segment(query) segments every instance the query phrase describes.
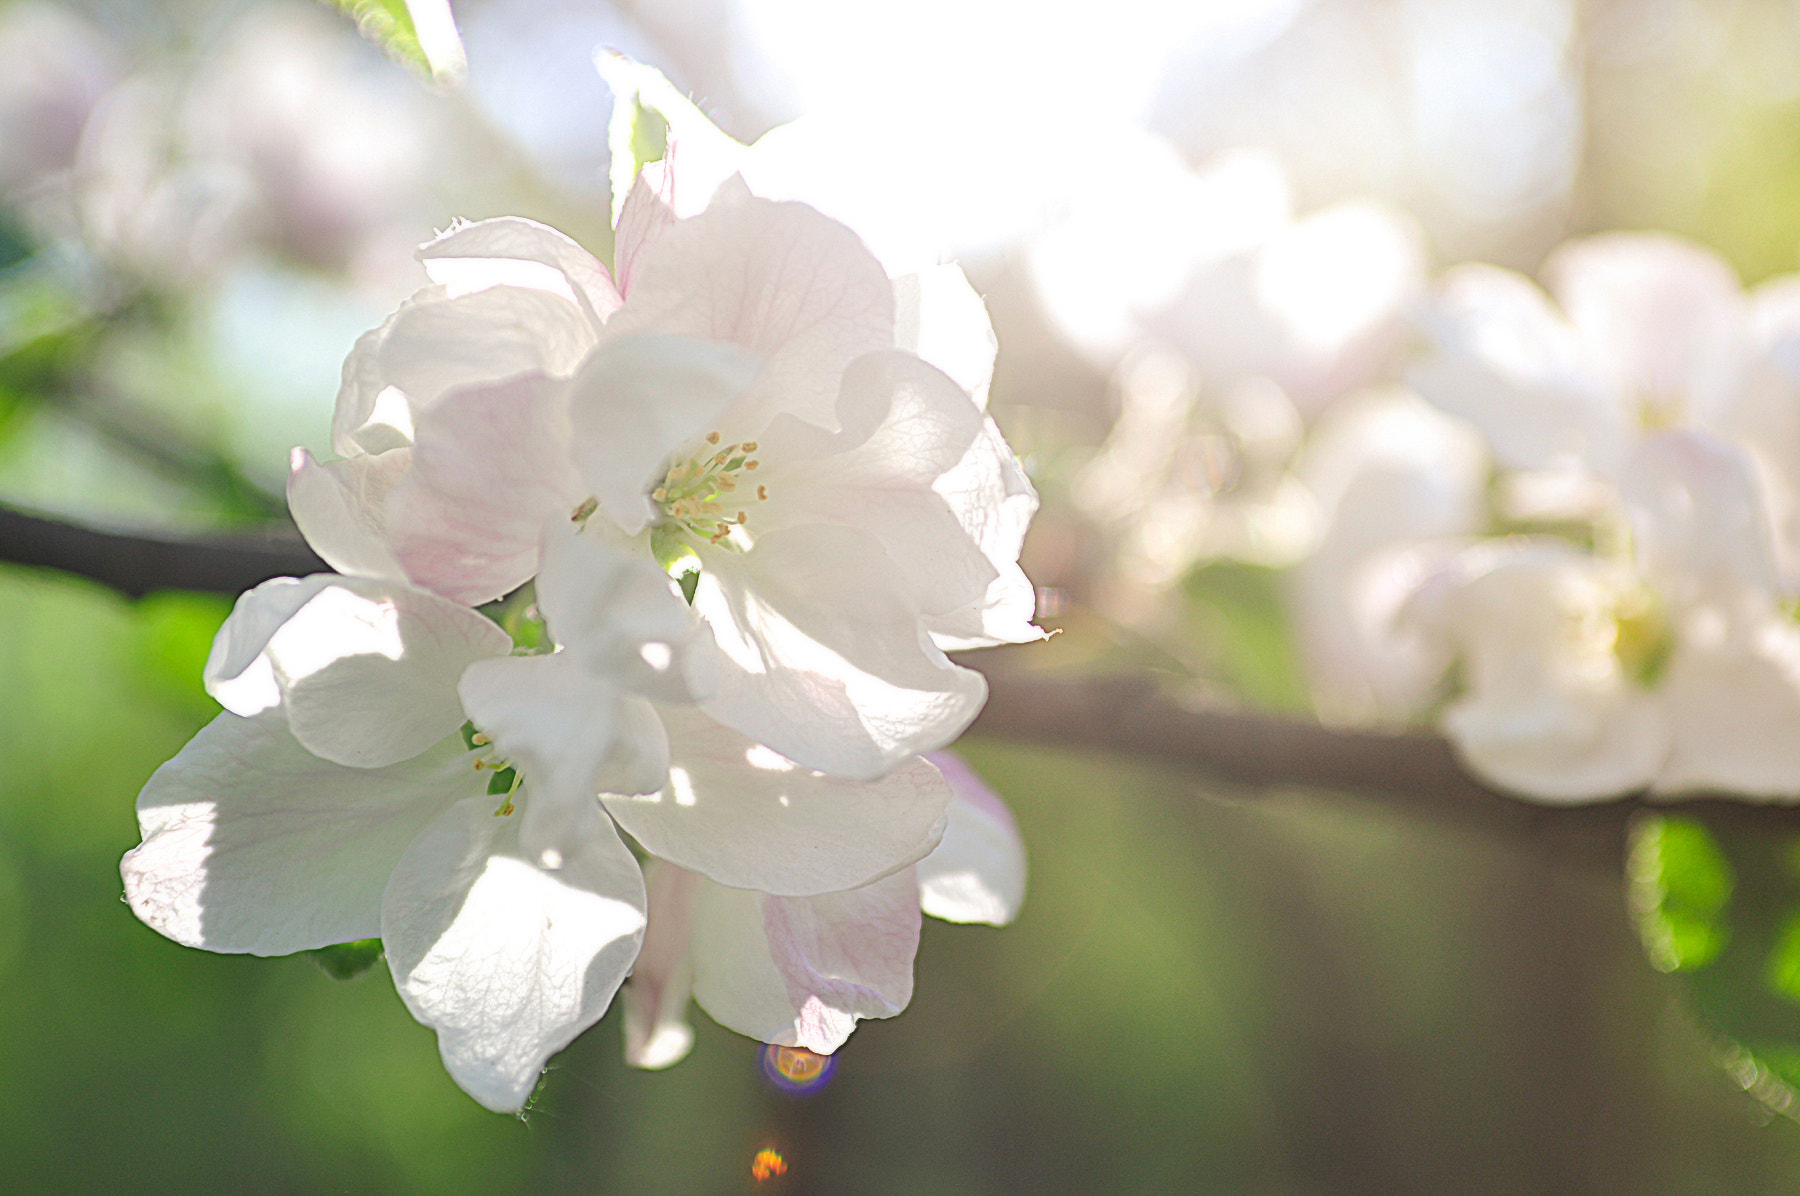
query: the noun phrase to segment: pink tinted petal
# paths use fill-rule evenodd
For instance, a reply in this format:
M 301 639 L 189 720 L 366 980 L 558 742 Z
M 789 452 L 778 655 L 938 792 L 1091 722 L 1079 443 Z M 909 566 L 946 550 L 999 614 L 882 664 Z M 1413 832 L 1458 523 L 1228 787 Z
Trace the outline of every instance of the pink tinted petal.
M 319 463 L 303 448 L 293 451 L 287 488 L 289 510 L 308 544 L 337 572 L 383 578 L 401 579 L 405 575 L 385 538 L 385 507 L 387 496 L 411 468 L 411 448 L 399 448 L 375 455 L 357 455 L 342 461 Z
M 808 895 L 857 887 L 920 859 L 937 845 L 952 792 L 936 769 L 924 759 L 912 759 L 873 781 L 845 780 L 806 769 L 696 711 L 670 707 L 662 711 L 671 742 L 669 782 L 660 792 L 635 797 L 606 795 L 602 800 L 617 822 L 649 852 L 724 885 L 783 895 Z
M 636 860 L 596 810 L 556 872 L 542 870 L 524 858 L 517 841 L 517 818 L 494 817 L 492 798 L 478 796 L 456 805 L 421 833 L 395 868 L 382 900 L 381 934 L 398 993 L 414 1017 L 437 1032 L 442 1059 L 455 1081 L 488 1109 L 515 1112 L 527 1101 L 547 1060 L 603 1015 L 638 952 L 647 901 Z
M 829 1054 L 843 1044 L 860 1018 L 894 1016 L 909 1002 L 920 927 L 917 879 L 909 868 L 869 885 L 847 892 L 808 897 L 774 897 L 707 884 L 700 897 L 691 944 L 695 998 L 715 1021 L 758 1040 Z
M 954 795 L 942 843 L 917 865 L 922 912 L 951 922 L 1007 925 L 1017 916 L 1024 897 L 1027 867 L 1024 845 L 1010 811 L 997 794 L 954 753 L 938 752 L 929 757 L 951 784 Z
M 550 292 L 525 287 L 498 286 L 450 298 L 443 288 L 428 288 L 407 301 L 380 329 L 360 340 L 346 364 L 333 429 L 333 444 L 346 458 L 357 451 L 378 452 L 407 443 L 411 426 L 446 393 L 534 372 L 556 377 L 569 376 L 594 344 L 596 329 L 576 303 Z M 384 415 L 384 407 L 399 409 Z
M 567 383 L 535 373 L 451 394 L 421 418 L 410 474 L 390 493 L 387 515 L 388 536 L 395 555 L 415 583 L 459 602 L 474 606 L 504 595 L 531 577 L 538 567 L 539 541 L 545 520 L 569 517 L 588 494 L 568 457 Z
M 417 833 L 444 809 L 481 786 L 458 743 L 445 743 L 406 763 L 379 769 L 345 768 L 312 755 L 293 738 L 278 710 L 247 718 L 222 713 L 151 777 L 137 801 L 143 842 L 122 860 L 126 899 L 143 922 L 178 942 L 215 951 L 276 955 L 375 936 L 380 932 L 380 897 L 390 873 Z
M 659 332 L 736 344 L 763 359 L 764 365 L 735 421 L 754 437 L 774 414 L 785 411 L 823 427 L 835 427 L 839 379 L 845 367 L 858 356 L 894 344 L 894 300 L 885 272 L 852 231 L 803 205 L 755 200 L 739 184 L 723 187 L 706 212 L 676 224 L 640 254 L 627 303 L 608 326 L 614 333 Z
M 628 1065 L 646 1069 L 663 1069 L 685 1058 L 693 1043 L 693 1031 L 685 1016 L 692 991 L 693 973 L 689 950 L 693 919 L 704 880 L 661 859 L 649 859 L 644 866 L 649 918 L 641 950 L 628 980 L 619 995 L 623 1005 L 625 1058 Z

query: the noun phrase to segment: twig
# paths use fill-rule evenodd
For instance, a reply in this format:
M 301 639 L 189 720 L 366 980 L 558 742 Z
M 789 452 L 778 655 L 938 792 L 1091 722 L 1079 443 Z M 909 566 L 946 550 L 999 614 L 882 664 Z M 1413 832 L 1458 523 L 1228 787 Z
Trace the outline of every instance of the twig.
M 1617 872 L 1630 821 L 1643 812 L 1668 808 L 1641 795 L 1594 805 L 1552 806 L 1521 799 L 1486 786 L 1462 769 L 1446 739 L 1429 733 L 1336 729 L 1293 718 L 1188 706 L 1163 694 L 1150 678 L 1133 675 L 1070 679 L 1031 668 L 1029 647 L 965 655 L 961 661 L 980 667 L 989 679 L 990 699 L 971 730 L 977 734 L 1061 748 L 1089 749 L 1185 766 L 1244 789 L 1247 799 L 1270 788 L 1301 787 L 1353 794 L 1394 811 L 1556 855 L 1574 864 Z M 94 530 L 0 506 L 0 560 L 61 570 L 94 580 L 132 597 L 168 588 L 234 594 L 271 577 L 317 572 L 327 567 L 294 533 L 183 538 Z M 1800 830 L 1800 807 L 1752 805 L 1719 797 L 1685 801 L 1683 808 L 1714 821 L 1750 823 L 1768 829 Z
M 192 538 L 99 530 L 26 513 L 0 504 L 0 560 L 31 566 L 52 568 L 94 580 L 132 598 L 167 589 L 236 594 L 272 577 L 318 572 L 328 567 L 295 533 L 220 535 Z

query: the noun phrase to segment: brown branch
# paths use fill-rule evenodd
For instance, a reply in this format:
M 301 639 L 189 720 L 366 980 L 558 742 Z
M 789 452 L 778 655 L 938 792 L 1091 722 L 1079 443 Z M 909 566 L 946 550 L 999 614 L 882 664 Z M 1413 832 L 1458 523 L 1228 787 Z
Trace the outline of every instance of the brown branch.
M 98 530 L 31 514 L 0 504 L 0 561 L 55 569 L 94 580 L 132 598 L 167 589 L 236 594 L 272 577 L 317 572 L 328 567 L 291 529 L 282 532 L 184 537 Z
M 1436 734 L 1329 728 L 1294 718 L 1184 705 L 1162 693 L 1148 677 L 1122 676 L 1076 679 L 1048 676 L 1023 668 L 1016 649 L 993 651 L 981 664 L 990 684 L 990 699 L 970 732 L 1042 745 L 1103 751 L 1131 758 L 1179 764 L 1245 789 L 1247 795 L 1285 786 L 1347 793 L 1402 814 L 1546 852 L 1574 864 L 1616 873 L 1621 865 L 1630 821 L 1648 811 L 1667 811 L 1670 805 L 1636 794 L 1613 802 L 1549 806 L 1484 785 L 1461 767 L 1449 742 Z M 1751 822 L 1770 831 L 1800 829 L 1800 807 L 1758 805 L 1715 795 L 1682 800 L 1680 808 L 1715 822 Z
M 982 668 L 990 683 L 990 700 L 971 729 L 973 733 L 1052 747 L 1095 750 L 1186 767 L 1242 788 L 1247 798 L 1272 788 L 1299 787 L 1350 794 L 1400 813 L 1557 855 L 1576 864 L 1617 872 L 1632 817 L 1668 807 L 1639 795 L 1613 802 L 1574 806 L 1543 805 L 1487 787 L 1463 770 L 1446 740 L 1430 733 L 1337 729 L 1294 718 L 1185 705 L 1163 693 L 1146 675 L 1120 675 L 1073 679 L 1037 670 L 1029 647 L 978 653 L 961 658 Z M 184 538 L 100 531 L 0 507 L 0 561 L 51 568 L 83 576 L 133 597 L 168 588 L 235 594 L 271 577 L 317 572 L 327 567 L 293 532 Z M 1767 829 L 1800 830 L 1800 807 L 1755 805 L 1718 797 L 1684 802 L 1684 808 L 1719 822 L 1749 822 Z

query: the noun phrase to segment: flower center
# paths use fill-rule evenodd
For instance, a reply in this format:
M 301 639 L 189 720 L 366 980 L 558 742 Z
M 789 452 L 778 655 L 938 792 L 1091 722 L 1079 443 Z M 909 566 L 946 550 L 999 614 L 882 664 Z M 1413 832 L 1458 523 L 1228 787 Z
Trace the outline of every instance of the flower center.
M 1674 637 L 1661 605 L 1651 595 L 1641 594 L 1625 598 L 1614 612 L 1614 634 L 1613 651 L 1626 675 L 1643 689 L 1653 688 L 1665 672 L 1674 647 Z
M 488 784 L 488 794 L 502 797 L 501 805 L 495 812 L 495 817 L 509 817 L 515 810 L 513 799 L 521 785 L 522 777 L 518 770 L 508 762 L 499 758 L 488 735 L 475 729 L 472 723 L 466 721 L 460 730 L 465 744 L 475 756 L 473 767 L 476 772 L 487 771 L 491 773 Z
M 759 447 L 755 441 L 744 441 L 717 448 L 708 455 L 691 455 L 672 464 L 661 483 L 652 491 L 651 498 L 662 510 L 668 524 L 713 544 L 728 540 L 734 529 L 746 524 L 748 507 L 767 498 L 766 486 L 758 485 L 751 490 L 746 476 L 761 465 L 753 455 Z M 718 446 L 722 436 L 714 430 L 705 437 L 707 446 Z

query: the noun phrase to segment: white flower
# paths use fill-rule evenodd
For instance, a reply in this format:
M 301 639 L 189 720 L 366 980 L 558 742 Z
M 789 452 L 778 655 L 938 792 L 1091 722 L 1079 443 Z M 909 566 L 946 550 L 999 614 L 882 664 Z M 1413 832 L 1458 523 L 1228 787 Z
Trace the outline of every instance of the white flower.
M 1478 263 L 1458 267 L 1445 277 L 1422 322 L 1433 347 L 1409 372 L 1409 379 L 1429 400 L 1479 426 L 1501 466 L 1516 472 L 1501 497 L 1522 518 L 1616 517 L 1624 469 L 1644 437 L 1672 428 L 1696 429 L 1729 439 L 1750 454 L 1781 538 L 1778 561 L 1789 578 L 1799 576 L 1800 485 L 1800 375 L 1795 369 L 1800 341 L 1800 291 L 1792 278 L 1769 283 L 1746 295 L 1729 266 L 1713 252 L 1666 234 L 1612 233 L 1569 243 L 1552 255 L 1544 268 L 1550 295 L 1519 274 Z
M 1319 420 L 1295 464 L 1295 474 L 1318 505 L 1321 532 L 1310 553 L 1285 574 L 1287 593 L 1321 717 L 1359 724 L 1414 715 L 1430 696 L 1448 662 L 1442 643 L 1428 643 L 1396 617 L 1415 588 L 1484 525 L 1489 459 L 1478 433 L 1402 388 L 1349 394 Z
M 635 1066 L 658 1069 L 679 1061 L 693 1043 L 685 1015 L 690 997 L 720 1024 L 763 1041 L 829 1054 L 843 1044 L 860 1018 L 894 1016 L 909 1002 L 922 911 L 951 921 L 1005 924 L 1015 918 L 1025 889 L 1025 855 L 1006 805 L 957 758 L 941 753 L 932 760 L 951 782 L 955 794 L 941 844 L 918 864 L 853 889 L 800 896 L 781 895 L 756 885 L 732 888 L 657 859 L 648 866 L 649 924 L 642 953 L 624 994 L 626 1059 Z
M 176 941 L 217 951 L 278 954 L 380 936 L 400 995 L 417 1018 L 437 1031 L 444 1061 L 456 1081 L 490 1109 L 520 1108 L 547 1059 L 603 1013 L 636 956 L 646 907 L 641 872 L 616 828 L 698 877 L 801 899 L 876 882 L 931 852 L 942 833 L 951 790 L 931 764 L 914 760 L 869 783 L 814 774 L 675 701 L 702 675 L 688 659 L 695 619 L 654 564 L 567 533 L 547 547 L 539 600 L 560 652 L 510 657 L 510 638 L 478 613 L 400 583 L 331 575 L 275 580 L 244 595 L 216 641 L 207 671 L 208 688 L 229 708 L 148 782 L 138 804 L 143 841 L 122 863 L 128 900 L 141 919 Z
M 685 193 L 677 135 L 666 170 L 640 180 L 620 211 L 619 279 L 561 234 L 521 220 L 487 221 L 453 230 L 421 253 L 436 283 L 362 340 L 346 365 L 333 439 L 344 460 L 323 465 L 297 454 L 289 501 L 308 540 L 333 565 L 402 578 L 459 601 L 475 604 L 511 591 L 539 569 L 538 530 L 551 517 L 611 526 L 664 566 L 698 572 L 693 599 L 722 649 L 706 711 L 806 767 L 868 778 L 958 735 L 986 697 L 980 675 L 949 663 L 944 650 L 1035 638 L 1032 589 L 1015 562 L 1036 498 L 996 428 L 960 382 L 896 344 L 936 345 L 959 374 L 984 389 L 993 343 L 977 302 L 941 275 L 896 285 L 850 231 L 801 204 L 758 199 L 735 176 L 709 189 L 705 209 L 688 216 L 667 197 Z M 953 312 L 980 336 L 951 335 L 924 309 Z
M 1416 596 L 1411 613 L 1417 624 L 1461 653 L 1468 679 L 1467 692 L 1444 713 L 1444 729 L 1475 772 L 1526 795 L 1554 801 L 1594 800 L 1646 787 L 1659 796 L 1711 789 L 1765 801 L 1800 799 L 1800 627 L 1779 604 L 1769 535 L 1751 465 L 1743 453 L 1715 438 L 1690 430 L 1645 439 L 1622 468 L 1624 494 L 1636 531 L 1635 559 L 1629 563 L 1592 557 L 1554 541 L 1501 541 L 1473 550 Z
M 319 576 L 270 582 L 246 594 L 218 638 L 208 670 L 209 688 L 237 713 L 222 713 L 149 780 L 137 803 L 143 842 L 122 861 L 126 895 L 139 918 L 176 941 L 209 950 L 274 955 L 380 936 L 398 991 L 415 1017 L 437 1030 L 444 1063 L 459 1084 L 488 1108 L 513 1111 L 526 1101 L 546 1060 L 603 1013 L 638 952 L 646 904 L 636 859 L 596 807 L 563 840 L 557 868 L 549 869 L 519 844 L 521 818 L 496 816 L 521 799 L 488 794 L 490 776 L 457 732 L 465 717 L 455 698 L 455 676 L 474 661 L 500 658 L 511 646 L 505 634 L 477 613 L 404 587 L 361 579 Z

